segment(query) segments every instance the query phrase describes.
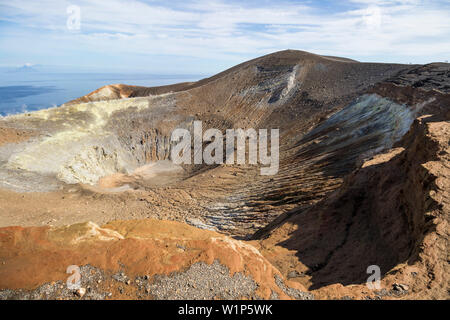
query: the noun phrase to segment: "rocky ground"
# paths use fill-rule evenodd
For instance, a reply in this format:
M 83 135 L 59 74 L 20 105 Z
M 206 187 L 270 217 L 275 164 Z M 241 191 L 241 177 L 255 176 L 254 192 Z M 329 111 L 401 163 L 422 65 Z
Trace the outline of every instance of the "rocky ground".
M 116 221 L 102 227 L 90 222 L 64 227 L 39 227 L 29 228 L 15 227 L 3 228 L 0 233 L 1 249 L 0 287 L 8 289 L 0 290 L 0 297 L 7 299 L 105 299 L 235 299 L 239 298 L 254 299 L 267 299 L 274 296 L 286 299 L 291 298 L 309 299 L 313 296 L 304 292 L 305 288 L 295 283 L 291 283 L 288 290 L 279 272 L 250 244 L 238 241 L 211 231 L 206 231 L 180 223 L 155 220 L 137 220 L 133 221 Z M 81 289 L 69 290 L 65 284 L 69 276 L 65 271 L 69 265 L 81 266 Z
M 249 61 L 199 82 L 152 88 L 112 84 L 60 107 L 0 119 L 0 299 L 397 299 L 448 299 L 449 138 L 450 68 L 449 64 L 410 65 L 361 63 L 346 59 L 319 56 L 299 51 L 287 50 Z M 193 120 L 202 120 L 204 128 L 280 128 L 280 170 L 274 177 L 261 176 L 257 166 L 220 165 L 216 166 L 194 165 L 177 168 L 160 161 L 168 161 L 171 149 L 170 132 L 177 127 L 192 130 Z M 65 284 L 69 264 L 81 266 L 82 290 L 68 290 Z M 382 274 L 381 289 L 371 290 L 365 286 L 368 265 L 379 265 Z

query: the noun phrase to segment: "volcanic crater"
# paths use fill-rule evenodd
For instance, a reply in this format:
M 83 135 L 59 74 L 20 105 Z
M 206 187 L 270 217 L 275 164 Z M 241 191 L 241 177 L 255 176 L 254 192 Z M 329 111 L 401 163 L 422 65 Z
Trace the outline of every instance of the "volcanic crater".
M 209 78 L 196 82 L 149 88 L 120 84 L 110 85 L 58 107 L 0 118 L 0 298 L 89 298 L 194 299 L 229 298 L 336 299 L 349 297 L 359 299 L 448 298 L 449 271 L 448 260 L 450 97 L 450 64 L 414 65 L 363 63 L 343 58 L 321 56 L 301 51 L 286 50 L 248 61 Z M 171 134 L 176 127 L 193 131 L 194 121 L 202 121 L 203 129 L 280 129 L 279 172 L 272 176 L 261 175 L 259 165 L 204 164 L 176 165 L 171 160 Z M 101 274 L 103 284 L 83 283 L 97 293 L 79 297 L 58 289 L 67 277 L 67 265 L 78 265 Z M 367 268 L 373 264 L 381 267 L 382 289 L 376 291 L 366 288 Z M 133 283 L 125 284 L 112 276 L 120 272 L 126 273 Z M 23 277 L 41 261 L 46 261 L 39 272 Z M 226 286 L 237 281 L 247 284 L 240 291 Z M 214 281 L 222 283 L 221 288 L 214 287 Z

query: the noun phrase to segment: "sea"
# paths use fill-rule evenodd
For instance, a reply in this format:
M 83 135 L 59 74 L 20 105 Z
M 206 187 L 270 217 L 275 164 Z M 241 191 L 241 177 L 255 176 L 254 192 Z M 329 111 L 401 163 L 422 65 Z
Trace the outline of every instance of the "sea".
M 0 70 L 0 116 L 6 116 L 21 113 L 25 113 L 51 107 L 59 106 L 64 103 L 87 94 L 105 85 L 122 83 L 122 84 L 142 86 L 159 86 L 183 82 L 196 81 L 206 76 L 202 75 L 168 75 L 111 73 L 79 73 L 41 72 L 15 72 Z

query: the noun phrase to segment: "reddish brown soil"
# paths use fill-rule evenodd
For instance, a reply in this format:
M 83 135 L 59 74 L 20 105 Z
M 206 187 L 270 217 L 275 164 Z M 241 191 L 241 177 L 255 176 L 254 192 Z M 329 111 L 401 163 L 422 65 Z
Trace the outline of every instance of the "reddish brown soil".
M 23 130 L 11 128 L 8 128 L 0 127 L 0 145 L 6 144 L 9 143 L 16 143 L 28 140 L 28 139 L 34 135 L 33 133 L 28 130 Z
M 102 227 L 89 223 L 57 228 L 39 227 L 30 228 L 12 227 L 0 229 L 0 288 L 21 289 L 33 289 L 44 283 L 66 280 L 68 276 L 65 271 L 68 265 L 91 265 L 110 274 L 123 270 L 132 278 L 145 275 L 151 278 L 155 275 L 165 275 L 178 271 L 183 271 L 193 264 L 202 261 L 210 264 L 217 260 L 230 269 L 230 275 L 240 271 L 253 278 L 259 286 L 256 293 L 259 297 L 268 299 L 274 290 L 281 298 L 289 298 L 275 283 L 274 276 L 280 274 L 253 246 L 228 238 L 214 232 L 202 230 L 179 223 L 154 220 L 125 221 L 116 221 Z M 127 298 L 132 298 L 137 293 L 131 289 L 127 294 Z M 124 298 L 116 290 L 111 298 Z M 303 289 L 299 284 L 291 284 L 294 288 Z

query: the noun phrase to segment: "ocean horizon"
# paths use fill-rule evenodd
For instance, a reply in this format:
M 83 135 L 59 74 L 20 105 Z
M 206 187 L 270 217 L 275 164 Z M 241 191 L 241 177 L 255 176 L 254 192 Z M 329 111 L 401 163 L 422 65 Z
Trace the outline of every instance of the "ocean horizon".
M 149 87 L 166 85 L 184 82 L 196 81 L 206 76 L 202 75 L 163 75 L 131 73 L 53 73 L 31 72 L 20 72 L 16 73 L 12 72 L 2 71 L 0 74 L 0 116 L 5 116 L 30 112 L 53 107 L 59 106 L 69 101 L 87 94 L 101 87 L 106 85 L 122 83 L 123 84 Z

